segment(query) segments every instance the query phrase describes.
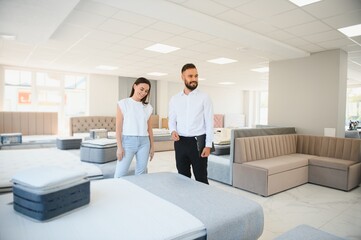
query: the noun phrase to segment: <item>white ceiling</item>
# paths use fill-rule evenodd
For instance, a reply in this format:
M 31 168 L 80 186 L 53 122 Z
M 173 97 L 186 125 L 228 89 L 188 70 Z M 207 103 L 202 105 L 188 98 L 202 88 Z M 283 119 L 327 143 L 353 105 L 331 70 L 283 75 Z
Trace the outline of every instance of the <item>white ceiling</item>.
M 0 64 L 20 66 L 76 72 L 106 74 L 131 77 L 145 76 L 151 79 L 179 81 L 180 69 L 185 63 L 192 62 L 196 64 L 201 78 L 205 78 L 202 84 L 216 85 L 220 82 L 229 81 L 235 82 L 237 87 L 244 89 L 266 89 L 268 84 L 268 74 L 250 71 L 251 68 L 268 66 L 268 62 L 307 56 L 316 52 L 340 48 L 348 52 L 349 60 L 349 83 L 361 83 L 361 36 L 350 39 L 339 32 L 338 28 L 361 23 L 361 0 L 324 0 L 301 8 L 286 0 L 98 0 L 0 0 L 0 34 L 16 34 L 16 40 L 0 40 Z M 151 52 L 143 49 L 155 43 L 161 43 L 181 48 L 179 50 L 166 54 Z M 238 62 L 224 65 L 213 64 L 206 61 L 220 56 L 238 60 Z M 112 71 L 96 70 L 97 65 L 108 65 L 120 67 Z M 147 72 L 163 72 L 169 74 L 161 77 L 147 76 Z

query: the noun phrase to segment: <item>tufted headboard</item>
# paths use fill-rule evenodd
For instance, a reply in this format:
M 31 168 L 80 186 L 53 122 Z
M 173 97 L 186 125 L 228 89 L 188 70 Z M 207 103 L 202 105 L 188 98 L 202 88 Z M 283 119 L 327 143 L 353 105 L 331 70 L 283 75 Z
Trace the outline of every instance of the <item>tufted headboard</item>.
M 73 136 L 75 132 L 76 133 L 86 133 L 90 131 L 92 129 L 102 129 L 100 128 L 106 129 L 110 132 L 115 132 L 116 130 L 116 117 L 108 116 L 82 116 L 80 117 L 72 117 L 70 118 L 69 127 L 69 132 L 70 136 Z M 151 118 L 153 128 L 158 128 L 159 126 L 159 116 L 157 115 L 152 115 Z

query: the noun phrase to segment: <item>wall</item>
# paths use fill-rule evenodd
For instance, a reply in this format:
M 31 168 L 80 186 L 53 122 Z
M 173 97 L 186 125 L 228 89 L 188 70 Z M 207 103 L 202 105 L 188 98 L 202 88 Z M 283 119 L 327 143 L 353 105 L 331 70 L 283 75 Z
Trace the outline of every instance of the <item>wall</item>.
M 347 64 L 347 53 L 341 50 L 332 50 L 313 54 L 308 57 L 282 61 L 270 62 L 269 87 L 268 120 L 269 125 L 296 127 L 296 131 L 301 134 L 324 135 L 324 128 L 332 128 L 336 129 L 336 136 L 343 137 L 344 133 L 346 98 Z
M 4 76 L 4 70 L 3 66 L 0 66 L 0 111 L 3 111 L 3 107 L 4 103 L 3 105 L 4 95 L 4 84 L 5 86 L 4 81 L 5 81 Z
M 202 82 L 199 82 L 198 88 L 202 91 L 207 93 L 211 98 L 213 103 L 214 113 L 220 114 L 233 113 L 243 113 L 243 91 L 241 90 L 230 87 L 214 86 L 208 86 L 202 85 Z M 172 96 L 178 93 L 184 89 L 184 85 L 182 81 L 178 82 L 168 82 L 168 103 Z
M 89 85 L 88 92 L 89 90 L 88 99 L 88 104 L 89 108 L 87 112 L 91 116 L 116 116 L 116 109 L 118 98 L 118 76 L 96 75 L 89 75 Z

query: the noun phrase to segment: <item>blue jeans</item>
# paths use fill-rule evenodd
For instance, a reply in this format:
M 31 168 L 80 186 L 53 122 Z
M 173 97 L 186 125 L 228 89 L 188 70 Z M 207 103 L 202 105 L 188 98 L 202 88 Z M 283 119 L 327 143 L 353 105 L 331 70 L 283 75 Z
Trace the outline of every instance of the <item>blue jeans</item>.
M 136 162 L 135 175 L 143 174 L 146 170 L 149 157 L 150 143 L 149 136 L 122 136 L 122 145 L 124 150 L 124 154 L 123 159 L 117 161 L 116 169 L 115 172 L 114 177 L 117 178 L 127 175 L 132 160 L 136 155 Z

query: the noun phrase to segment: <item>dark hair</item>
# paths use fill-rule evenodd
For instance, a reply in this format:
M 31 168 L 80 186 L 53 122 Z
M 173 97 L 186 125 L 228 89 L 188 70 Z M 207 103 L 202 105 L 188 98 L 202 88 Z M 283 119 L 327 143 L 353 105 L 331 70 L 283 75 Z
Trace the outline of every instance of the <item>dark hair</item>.
M 150 103 L 146 101 L 149 96 L 150 96 L 151 84 L 149 80 L 143 77 L 139 77 L 141 78 L 135 79 L 137 80 L 133 83 L 132 88 L 130 95 L 131 98 L 134 94 L 134 84 L 137 85 L 143 83 L 149 85 L 149 90 L 147 95 L 141 99 L 141 101 L 143 104 L 147 104 Z
M 182 73 L 188 69 L 196 69 L 196 66 L 192 63 L 188 63 L 186 64 L 182 67 L 181 72 Z

